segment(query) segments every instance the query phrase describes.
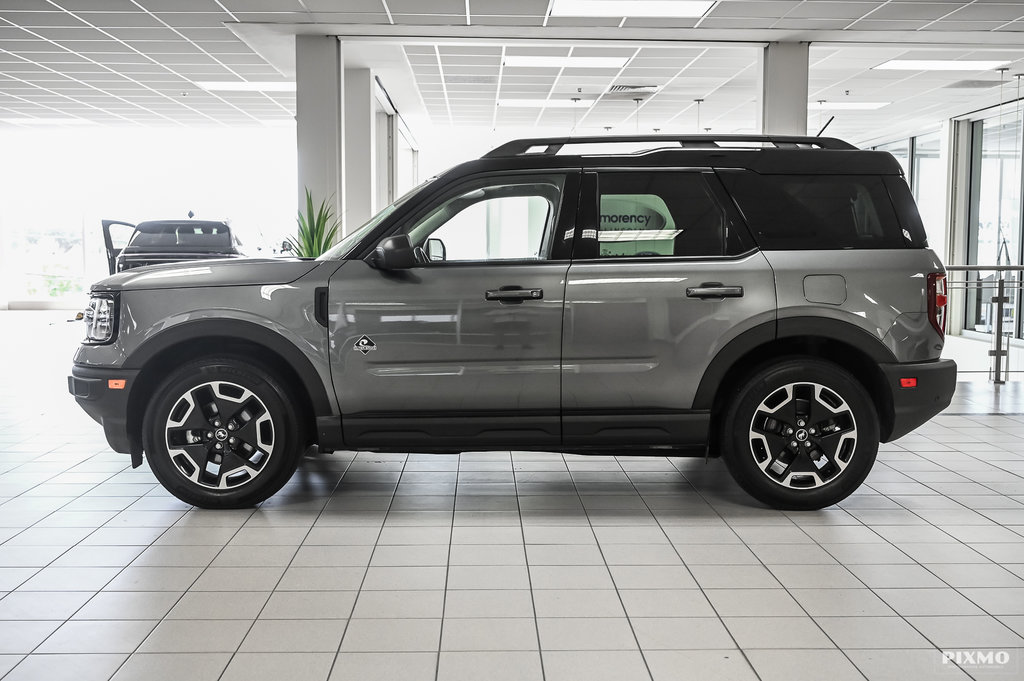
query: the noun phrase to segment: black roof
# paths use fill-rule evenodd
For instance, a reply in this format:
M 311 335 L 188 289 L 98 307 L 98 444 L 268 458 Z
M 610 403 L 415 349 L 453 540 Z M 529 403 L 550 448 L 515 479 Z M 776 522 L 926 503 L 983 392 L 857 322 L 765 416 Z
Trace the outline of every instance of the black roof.
M 764 135 L 637 135 L 621 136 L 529 138 L 511 141 L 498 147 L 477 160 L 462 164 L 443 174 L 448 177 L 483 171 L 605 167 L 704 167 L 745 169 L 772 174 L 875 174 L 898 175 L 903 172 L 899 163 L 887 152 L 861 150 L 844 141 L 834 138 Z M 573 153 L 572 146 L 650 143 L 650 149 L 628 153 L 603 150 L 595 153 Z

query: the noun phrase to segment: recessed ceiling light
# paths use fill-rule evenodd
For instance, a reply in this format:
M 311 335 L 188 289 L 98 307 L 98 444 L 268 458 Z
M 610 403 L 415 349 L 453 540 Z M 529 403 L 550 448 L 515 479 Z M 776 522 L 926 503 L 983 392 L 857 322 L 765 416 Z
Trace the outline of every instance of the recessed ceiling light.
M 277 81 L 262 82 L 256 81 L 198 81 L 194 84 L 203 89 L 209 91 L 247 91 L 270 92 L 291 92 L 296 90 L 296 86 L 295 82 Z
M 622 0 L 554 0 L 551 9 L 551 16 L 574 17 L 653 17 L 676 18 L 695 18 L 702 17 L 717 3 L 713 0 L 631 0 L 627 2 Z
M 570 108 L 589 107 L 593 102 L 593 100 L 553 99 L 498 99 L 498 107 L 515 108 Z
M 626 56 L 616 57 L 562 57 L 515 55 L 506 55 L 503 64 L 507 67 L 557 68 L 622 68 L 630 58 Z
M 931 70 L 960 71 L 981 71 L 995 69 L 1008 63 L 1006 60 L 999 61 L 961 60 L 927 60 L 893 59 L 874 67 L 877 70 L 912 70 L 916 71 Z
M 815 101 L 808 104 L 809 110 L 876 110 L 891 104 L 891 102 L 850 102 L 842 101 L 838 102 L 820 101 L 822 102 Z

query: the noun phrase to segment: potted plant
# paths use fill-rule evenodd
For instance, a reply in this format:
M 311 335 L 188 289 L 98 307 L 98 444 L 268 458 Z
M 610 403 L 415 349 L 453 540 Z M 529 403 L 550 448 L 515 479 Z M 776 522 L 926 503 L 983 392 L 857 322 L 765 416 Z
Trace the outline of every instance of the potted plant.
M 291 245 L 291 249 L 297 257 L 315 258 L 327 251 L 333 244 L 341 222 L 335 217 L 333 208 L 327 199 L 323 200 L 317 209 L 314 205 L 310 190 L 305 189 L 306 203 L 305 211 L 299 211 L 297 216 L 298 230 L 296 237 L 288 237 L 287 243 Z

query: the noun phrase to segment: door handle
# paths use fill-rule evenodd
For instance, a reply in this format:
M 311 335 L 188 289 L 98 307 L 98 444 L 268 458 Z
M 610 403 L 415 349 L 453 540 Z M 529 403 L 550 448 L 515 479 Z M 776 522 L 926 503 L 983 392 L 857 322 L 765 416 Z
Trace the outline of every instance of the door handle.
M 705 282 L 695 287 L 688 287 L 686 290 L 686 296 L 691 298 L 708 299 L 717 299 L 742 297 L 744 293 L 742 286 L 736 286 L 724 285 L 719 282 Z
M 526 300 L 539 300 L 543 298 L 543 290 L 538 288 L 530 289 L 526 289 L 516 286 L 507 286 L 499 289 L 487 290 L 485 293 L 485 300 L 490 301 L 496 301 L 504 303 L 521 303 Z

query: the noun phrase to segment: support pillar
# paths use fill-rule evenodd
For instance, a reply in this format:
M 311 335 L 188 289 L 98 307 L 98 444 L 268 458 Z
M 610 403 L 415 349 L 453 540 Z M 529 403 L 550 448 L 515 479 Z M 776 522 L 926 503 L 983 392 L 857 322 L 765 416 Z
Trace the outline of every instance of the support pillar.
M 344 126 L 344 61 L 341 43 L 335 36 L 298 35 L 296 39 L 296 134 L 299 208 L 304 209 L 306 188 L 310 190 L 315 205 L 328 198 L 332 202 L 337 216 L 345 216 L 345 196 L 344 189 L 345 167 L 343 130 Z
M 360 226 L 377 212 L 377 147 L 375 78 L 369 69 L 347 69 L 344 74 L 344 150 L 346 174 L 344 182 L 345 192 L 345 209 L 343 227 L 346 234 Z
M 809 43 L 770 43 L 765 47 L 761 56 L 760 88 L 761 92 L 759 124 L 763 134 L 788 135 L 807 135 L 808 63 Z

